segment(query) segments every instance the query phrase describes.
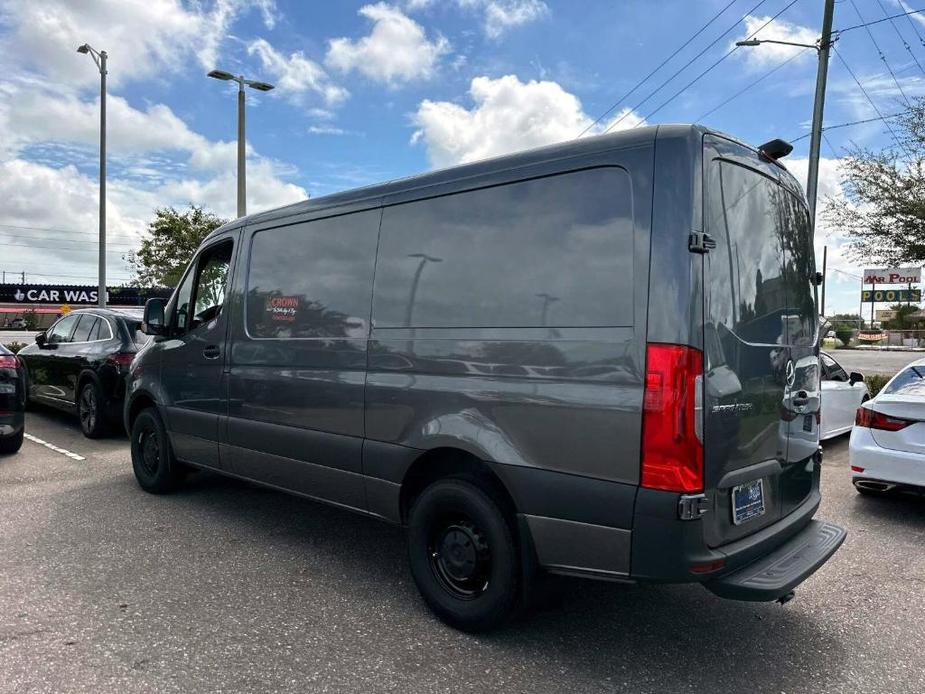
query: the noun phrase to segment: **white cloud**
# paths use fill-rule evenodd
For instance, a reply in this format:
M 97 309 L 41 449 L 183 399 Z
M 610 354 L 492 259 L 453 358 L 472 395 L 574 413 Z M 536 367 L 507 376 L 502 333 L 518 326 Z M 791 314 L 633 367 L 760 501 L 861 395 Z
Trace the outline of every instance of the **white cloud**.
M 762 40 L 772 39 L 814 45 L 818 38 L 818 30 L 777 19 L 764 28 L 760 28 L 772 18 L 751 15 L 745 18 L 745 32 L 735 40 L 745 39 L 757 31 L 755 38 Z M 812 56 L 813 52 L 803 48 L 771 43 L 767 43 L 754 47 L 743 47 L 736 52 L 739 57 L 747 62 L 749 66 L 758 69 L 769 67 L 778 64 L 802 51 L 808 56 Z
M 509 29 L 538 20 L 548 14 L 550 8 L 541 0 L 461 0 L 461 4 L 480 6 L 484 12 L 484 31 L 489 38 L 498 38 Z
M 549 14 L 549 6 L 542 0 L 455 0 L 455 5 L 464 10 L 481 14 L 483 23 L 483 30 L 489 38 L 496 39 L 503 35 L 509 29 L 539 20 Z M 432 0 L 404 0 L 404 7 L 410 12 L 433 8 L 436 3 Z
M 189 69 L 189 59 L 194 58 L 203 69 L 215 67 L 220 46 L 233 22 L 251 8 L 260 10 L 265 26 L 272 27 L 276 14 L 274 0 L 215 0 L 207 10 L 197 2 L 187 6 L 179 0 L 102 0 L 92 3 L 63 0 L 0 0 L 0 23 L 9 29 L 4 36 L 4 50 L 0 58 L 0 65 L 7 73 L 14 60 L 19 69 L 29 69 L 59 83 L 80 86 L 90 86 L 98 83 L 99 76 L 89 57 L 76 54 L 76 47 L 85 42 L 109 53 L 109 79 L 112 85 L 154 77 L 166 72 Z
M 583 110 L 579 99 L 552 81 L 530 81 L 523 84 L 514 74 L 494 79 L 484 76 L 473 78 L 469 92 L 474 105 L 469 109 L 451 102 L 422 101 L 412 119 L 418 128 L 412 141 L 425 143 L 430 161 L 436 166 L 447 166 L 563 141 L 573 139 L 593 122 Z M 620 120 L 615 129 L 628 129 L 643 122 L 635 113 L 625 110 L 616 114 L 611 121 L 593 127 L 592 133 L 602 132 L 608 125 Z
M 347 90 L 333 83 L 322 66 L 304 56 L 302 51 L 293 52 L 287 57 L 280 53 L 267 41 L 261 38 L 250 43 L 247 50 L 249 54 L 258 56 L 264 69 L 275 78 L 276 86 L 289 95 L 299 95 L 305 92 L 313 92 L 321 96 L 326 105 L 333 106 L 341 103 L 350 96 Z
M 393 6 L 382 2 L 362 7 L 358 13 L 373 22 L 373 28 L 368 36 L 355 40 L 343 37 L 330 40 L 326 60 L 327 65 L 343 72 L 358 71 L 373 80 L 394 86 L 402 82 L 428 78 L 433 75 L 440 57 L 449 51 L 449 43 L 443 36 L 429 39 L 423 27 Z

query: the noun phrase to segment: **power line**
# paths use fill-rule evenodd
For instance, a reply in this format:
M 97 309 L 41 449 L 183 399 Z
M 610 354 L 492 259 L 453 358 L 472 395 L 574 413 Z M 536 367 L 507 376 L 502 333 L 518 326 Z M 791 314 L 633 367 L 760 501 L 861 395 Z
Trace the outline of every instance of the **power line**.
M 913 21 L 911 14 L 906 14 L 905 16 L 913 31 L 917 37 L 920 43 L 925 48 L 925 40 Z M 900 4 L 905 8 L 904 3 L 900 0 Z
M 879 46 L 872 33 L 869 26 L 864 26 L 868 35 L 894 82 L 907 106 L 911 105 L 906 95 L 897 79 L 893 70 Z M 859 18 L 863 23 L 864 19 L 856 4 L 855 0 L 850 0 L 851 4 Z
M 803 49 L 781 63 L 742 89 L 726 99 L 716 106 L 694 120 L 699 122 L 755 86 L 762 81 L 772 75 L 803 54 L 807 49 Z
M 610 132 L 614 127 L 625 119 L 630 113 L 634 112 L 651 98 L 694 62 L 707 52 L 711 48 L 737 27 L 743 21 L 768 0 L 761 0 L 733 24 L 691 59 L 664 81 L 644 99 L 605 129 L 605 133 Z
M 833 30 L 833 34 L 842 34 L 859 28 L 868 27 L 888 20 L 920 13 L 925 12 L 925 8 L 889 16 L 885 18 L 851 26 L 843 29 Z
M 874 110 L 887 127 L 896 144 L 910 154 L 896 134 L 890 126 L 886 117 L 882 113 L 871 98 L 869 94 L 833 43 L 832 49 L 861 91 Z
M 621 103 L 632 94 L 644 83 L 684 49 L 728 9 L 739 0 L 730 0 L 730 2 L 726 5 L 680 46 L 649 73 L 638 82 L 628 91 L 621 96 L 604 112 L 592 123 L 585 128 L 577 137 L 580 138 L 589 131 L 614 110 Z
M 644 116 L 643 120 L 647 120 L 665 106 L 715 68 L 727 58 L 741 47 L 736 45 L 679 90 L 661 104 L 654 110 Z M 748 36 L 746 40 L 753 38 L 758 33 L 770 24 L 798 1 L 792 0 L 787 5 Z
M 88 242 L 82 240 L 72 239 L 60 239 L 50 238 L 45 236 L 8 234 L 5 232 L 0 231 L 0 241 L 8 239 L 33 239 L 43 241 L 49 241 L 55 244 L 79 244 L 83 246 L 92 245 Z M 140 241 L 138 244 L 130 243 L 111 243 L 107 242 L 107 246 L 118 246 L 134 248 L 140 245 Z
M 98 254 L 97 248 L 83 248 L 65 247 L 55 244 L 19 243 L 10 243 L 0 242 L 0 247 L 5 247 L 46 249 L 55 249 L 65 251 L 69 253 L 89 253 Z M 113 253 L 123 253 L 128 251 L 119 251 L 117 250 Z
M 904 111 L 899 113 L 871 118 L 852 121 L 823 127 L 821 131 L 825 132 L 831 130 L 867 123 L 883 121 L 899 117 L 908 113 L 908 111 Z M 798 137 L 788 140 L 791 144 L 797 142 L 810 136 L 812 133 L 807 133 Z
M 899 30 L 893 19 L 890 19 L 890 23 L 892 27 L 907 51 L 921 72 L 925 73 L 925 70 L 913 52 L 909 44 Z M 881 0 L 877 0 L 878 3 L 884 15 L 888 17 L 888 12 L 883 4 Z M 910 17 L 908 21 L 912 21 Z

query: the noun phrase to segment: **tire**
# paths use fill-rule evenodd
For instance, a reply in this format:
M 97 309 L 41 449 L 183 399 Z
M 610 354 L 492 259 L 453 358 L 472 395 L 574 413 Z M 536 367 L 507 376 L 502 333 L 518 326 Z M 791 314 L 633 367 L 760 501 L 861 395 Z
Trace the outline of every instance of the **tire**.
M 89 380 L 81 387 L 77 401 L 78 413 L 81 429 L 85 437 L 93 439 L 100 438 L 106 435 L 109 429 L 105 414 L 105 404 L 101 390 L 95 381 Z
M 434 483 L 424 490 L 411 508 L 408 523 L 408 547 L 411 571 L 418 589 L 431 610 L 449 626 L 468 632 L 486 631 L 502 625 L 517 609 L 521 574 L 519 553 L 512 524 L 503 512 L 501 504 L 481 487 L 462 479 L 446 479 Z
M 137 480 L 142 489 L 150 493 L 157 494 L 169 493 L 178 487 L 183 477 L 183 467 L 174 457 L 165 426 L 160 416 L 154 408 L 147 408 L 137 415 L 132 427 L 131 436 L 131 453 L 133 470 Z
M 11 436 L 4 437 L 0 437 L 0 454 L 12 454 L 17 452 L 21 448 L 24 437 L 24 428 L 17 433 Z

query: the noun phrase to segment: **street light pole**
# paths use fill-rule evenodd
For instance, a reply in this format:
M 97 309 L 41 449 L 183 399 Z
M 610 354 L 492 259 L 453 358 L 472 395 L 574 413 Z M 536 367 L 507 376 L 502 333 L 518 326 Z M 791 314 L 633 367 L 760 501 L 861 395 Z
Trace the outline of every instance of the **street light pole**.
M 238 107 L 237 152 L 237 213 L 238 217 L 242 217 L 246 215 L 246 176 L 245 153 L 245 98 L 244 85 L 243 80 L 238 82 L 237 103 Z
M 105 308 L 107 299 L 106 284 L 106 97 L 107 61 L 108 55 L 106 51 L 97 51 L 87 44 L 83 44 L 76 49 L 79 53 L 91 55 L 99 70 L 101 76 L 100 97 L 100 142 L 99 189 L 99 248 L 98 271 L 98 304 L 101 308 Z
M 244 89 L 245 85 L 263 92 L 272 90 L 274 85 L 261 81 L 245 79 L 243 75 L 236 76 L 231 73 L 217 69 L 209 72 L 208 76 L 220 80 L 237 82 L 238 86 L 237 97 L 237 113 L 238 117 L 237 138 L 237 213 L 238 217 L 246 216 L 246 162 L 245 109 L 245 94 Z

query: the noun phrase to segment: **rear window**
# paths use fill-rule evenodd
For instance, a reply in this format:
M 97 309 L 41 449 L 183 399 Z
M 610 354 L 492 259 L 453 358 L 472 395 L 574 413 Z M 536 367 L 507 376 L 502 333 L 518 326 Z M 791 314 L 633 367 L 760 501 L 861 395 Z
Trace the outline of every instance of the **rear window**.
M 708 311 L 710 320 L 715 327 L 723 326 L 747 342 L 755 344 L 775 344 L 812 345 L 816 342 L 817 319 L 813 281 L 815 273 L 813 245 L 807 210 L 800 200 L 774 180 L 756 171 L 728 161 L 715 160 L 710 171 L 707 201 L 707 229 L 717 242 L 717 249 L 707 255 L 710 286 Z
M 387 207 L 383 212 L 378 263 L 376 268 L 373 315 L 376 328 L 417 327 L 423 328 L 566 327 L 631 326 L 632 320 L 634 229 L 631 180 L 622 168 L 601 168 L 530 180 Z
M 900 372 L 881 392 L 886 395 L 906 395 L 925 396 L 925 366 L 911 366 Z

